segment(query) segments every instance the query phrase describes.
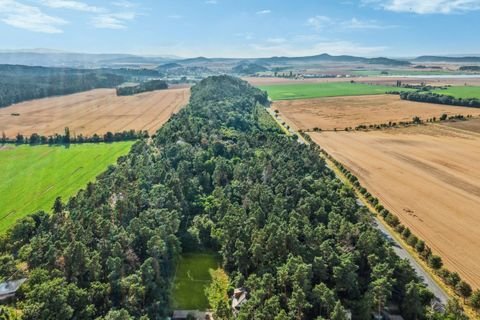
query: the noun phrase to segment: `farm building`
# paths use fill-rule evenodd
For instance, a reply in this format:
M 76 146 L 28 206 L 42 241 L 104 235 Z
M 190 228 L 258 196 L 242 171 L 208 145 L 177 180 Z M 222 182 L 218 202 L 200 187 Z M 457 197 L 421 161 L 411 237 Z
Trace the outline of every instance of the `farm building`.
M 5 283 L 0 283 L 0 301 L 2 301 L 15 296 L 15 294 L 20 287 L 26 280 L 25 278 L 17 280 L 4 282 Z
M 248 300 L 248 293 L 246 289 L 242 288 L 237 288 L 236 290 L 235 288 L 232 298 L 232 308 L 234 315 L 237 315 L 240 310 L 241 306 Z

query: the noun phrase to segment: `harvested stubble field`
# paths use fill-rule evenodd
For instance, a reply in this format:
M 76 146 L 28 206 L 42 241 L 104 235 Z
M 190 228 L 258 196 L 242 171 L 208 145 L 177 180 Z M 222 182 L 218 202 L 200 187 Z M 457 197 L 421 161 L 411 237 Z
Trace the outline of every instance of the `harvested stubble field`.
M 472 119 L 472 120 L 464 122 L 463 121 L 457 122 L 452 122 L 444 124 L 446 126 L 462 131 L 467 131 L 480 134 L 480 119 Z
M 342 130 L 348 127 L 355 127 L 359 125 L 380 124 L 390 122 L 411 121 L 414 116 L 418 116 L 424 120 L 433 117 L 439 118 L 443 113 L 450 115 L 457 114 L 478 116 L 480 113 L 480 108 L 474 108 L 458 107 L 435 104 L 420 103 L 402 100 L 396 95 L 375 95 L 373 96 L 358 96 L 296 100 L 277 101 L 273 103 L 273 109 L 278 110 L 281 116 L 292 128 L 304 130 L 311 130 L 316 127 L 325 130 L 332 130 L 336 128 Z
M 312 139 L 354 173 L 363 185 L 420 238 L 425 240 L 435 253 L 441 256 L 447 268 L 458 273 L 475 288 L 480 288 L 480 233 L 478 229 L 480 222 L 480 172 L 478 165 L 480 161 L 480 134 L 473 129 L 471 121 L 455 123 L 455 129 L 447 125 L 431 125 L 380 131 L 360 132 L 336 132 L 310 133 Z
M 189 88 L 180 88 L 149 92 L 132 96 L 125 96 L 117 97 L 114 89 L 99 89 L 71 95 L 35 100 L 0 109 L 0 133 L 4 132 L 7 137 L 13 138 L 19 133 L 28 136 L 33 133 L 44 135 L 52 135 L 58 133 L 64 133 L 64 128 L 69 127 L 72 134 L 90 136 L 95 133 L 104 134 L 109 131 L 116 132 L 127 130 L 146 130 L 152 133 L 168 120 L 172 114 L 178 112 L 188 101 L 190 93 Z

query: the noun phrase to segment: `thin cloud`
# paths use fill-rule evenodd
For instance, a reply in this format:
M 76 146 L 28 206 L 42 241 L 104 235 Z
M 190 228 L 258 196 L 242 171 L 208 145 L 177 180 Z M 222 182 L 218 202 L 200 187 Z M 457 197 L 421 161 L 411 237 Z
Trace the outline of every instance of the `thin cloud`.
M 207 4 L 214 5 L 218 4 L 218 1 L 216 0 L 208 0 L 204 2 Z
M 40 8 L 23 4 L 17 1 L 9 0 L 0 0 L 0 20 L 5 23 L 11 26 L 35 32 L 52 34 L 57 33 L 62 33 L 63 31 L 60 27 L 68 23 L 67 21 L 61 18 L 45 14 Z
M 392 28 L 396 26 L 390 25 L 383 25 L 377 21 L 373 20 L 361 20 L 356 18 L 352 18 L 352 19 L 344 21 L 341 24 L 342 27 L 346 29 L 383 29 Z
M 286 42 L 288 41 L 284 38 L 270 38 L 266 40 L 268 41 L 266 42 L 276 44 L 281 44 Z
M 315 16 L 307 19 L 307 25 L 311 27 L 317 31 L 321 31 L 334 26 L 338 30 L 347 30 L 376 29 L 388 29 L 396 26 L 390 25 L 384 25 L 379 22 L 375 20 L 362 20 L 355 17 L 349 20 L 343 20 L 333 19 L 329 17 L 325 16 Z
M 270 14 L 272 11 L 268 9 L 264 10 L 258 11 L 255 13 L 258 15 L 263 15 Z
M 177 20 L 182 19 L 183 17 L 182 15 L 174 14 L 170 15 L 166 18 Z
M 136 14 L 132 12 L 126 12 L 122 13 L 113 13 L 103 14 L 96 16 L 92 18 L 92 25 L 97 28 L 104 29 L 126 29 L 127 27 L 126 23 L 129 21 L 134 20 L 136 16 Z
M 245 32 L 247 33 L 236 33 L 235 36 L 237 37 L 244 38 L 246 40 L 253 40 L 255 37 L 253 33 Z
M 41 3 L 46 6 L 51 8 L 60 9 L 66 9 L 80 11 L 97 13 L 106 11 L 105 10 L 105 9 L 99 7 L 93 6 L 91 6 L 86 3 L 78 1 L 66 0 L 42 0 Z
M 138 4 L 125 0 L 119 0 L 121 1 L 116 1 L 112 2 L 113 5 L 118 7 L 127 8 L 125 9 L 136 7 L 137 5 Z
M 480 0 L 403 0 L 362 0 L 362 5 L 373 5 L 388 11 L 399 12 L 409 12 L 419 14 L 441 14 L 462 13 L 480 10 Z
M 317 16 L 312 17 L 307 20 L 307 24 L 316 30 L 319 31 L 332 24 L 332 19 L 326 16 L 317 15 Z

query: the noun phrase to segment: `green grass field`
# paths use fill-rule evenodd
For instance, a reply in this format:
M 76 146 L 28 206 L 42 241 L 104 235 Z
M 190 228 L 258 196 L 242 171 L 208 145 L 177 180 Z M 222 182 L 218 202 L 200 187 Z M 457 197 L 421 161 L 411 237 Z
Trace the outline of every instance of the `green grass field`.
M 410 70 L 412 69 L 407 70 L 403 69 L 404 70 L 397 70 L 387 69 L 384 71 L 388 72 L 387 76 L 411 76 L 409 75 L 415 76 L 430 75 L 428 76 L 435 75 L 456 75 L 462 73 L 444 70 Z M 353 70 L 346 73 L 353 75 L 358 76 L 386 76 L 381 72 L 384 70 Z
M 215 254 L 201 253 L 189 253 L 182 255 L 178 263 L 174 281 L 173 296 L 173 306 L 175 309 L 188 310 L 206 310 L 209 306 L 205 293 L 205 289 L 211 282 L 211 276 L 209 272 L 210 269 L 216 269 L 220 267 L 220 264 L 218 258 Z
M 464 99 L 467 98 L 475 98 L 480 99 L 480 86 L 453 86 L 455 87 L 450 87 L 444 90 L 445 89 L 439 89 L 434 91 L 434 92 L 455 97 Z
M 111 164 L 114 164 L 119 156 L 127 154 L 134 142 L 120 142 L 110 144 L 93 144 L 71 145 L 67 148 L 63 146 L 0 146 L 0 233 L 5 232 L 16 220 L 39 210 L 50 211 L 57 196 L 61 196 L 65 202 L 80 189 L 85 187 L 88 182 L 92 181 Z
M 372 85 L 346 82 L 331 82 L 327 83 L 309 83 L 281 85 L 260 86 L 260 89 L 267 91 L 269 96 L 273 100 L 284 100 L 307 99 L 326 97 L 344 96 L 365 95 L 383 94 L 388 91 L 399 90 L 399 88 L 391 86 Z M 400 89 L 401 90 L 409 90 L 407 89 Z

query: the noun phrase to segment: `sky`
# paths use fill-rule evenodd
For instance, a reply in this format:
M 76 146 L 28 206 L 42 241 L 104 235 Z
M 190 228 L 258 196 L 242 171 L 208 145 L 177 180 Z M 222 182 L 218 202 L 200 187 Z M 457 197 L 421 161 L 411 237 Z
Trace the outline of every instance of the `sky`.
M 326 53 L 335 55 L 344 54 L 364 56 L 408 57 L 429 54 L 480 54 L 480 0 L 105 0 L 0 0 L 0 50 L 9 50 L 42 48 L 72 52 L 93 53 L 128 53 L 142 55 L 193 57 L 199 56 L 214 57 L 243 57 L 302 56 Z

